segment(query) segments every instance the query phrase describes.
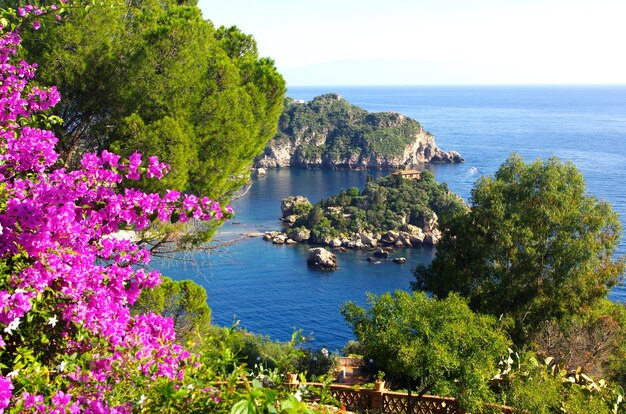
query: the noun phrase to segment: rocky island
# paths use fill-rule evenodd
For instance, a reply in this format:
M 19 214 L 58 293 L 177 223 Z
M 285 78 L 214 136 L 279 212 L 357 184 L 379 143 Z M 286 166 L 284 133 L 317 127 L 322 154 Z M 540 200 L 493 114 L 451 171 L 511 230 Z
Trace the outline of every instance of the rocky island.
M 461 198 L 449 190 L 446 184 L 438 184 L 430 171 L 399 171 L 378 180 L 369 180 L 362 191 L 355 187 L 348 189 L 312 205 L 304 196 L 291 196 L 283 199 L 281 205 L 282 219 L 285 229 L 281 232 L 267 232 L 264 238 L 277 244 L 309 243 L 334 247 L 358 249 L 363 248 L 376 249 L 373 256 L 383 258 L 390 256 L 385 249 L 391 247 L 416 247 L 435 244 L 440 240 L 439 217 L 446 217 L 468 208 Z
M 308 103 L 287 98 L 284 110 L 280 118 L 277 134 L 267 145 L 264 151 L 255 161 L 255 167 L 260 168 L 295 167 L 312 168 L 385 169 L 395 169 L 405 166 L 429 163 L 459 163 L 464 161 L 461 155 L 454 151 L 445 152 L 435 145 L 434 136 L 424 129 L 419 122 L 400 114 L 391 112 L 371 113 L 349 103 L 337 94 L 326 94 L 315 98 Z

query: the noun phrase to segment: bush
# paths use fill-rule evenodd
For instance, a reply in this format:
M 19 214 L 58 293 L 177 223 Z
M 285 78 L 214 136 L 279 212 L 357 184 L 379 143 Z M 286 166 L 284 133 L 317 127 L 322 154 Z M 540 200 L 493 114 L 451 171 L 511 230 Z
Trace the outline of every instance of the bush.
M 306 349 L 301 357 L 300 357 L 296 366 L 298 372 L 306 373 L 307 379 L 311 381 L 318 381 L 326 376 L 333 376 L 334 372 L 338 365 L 339 361 L 338 355 L 331 353 L 325 348 L 314 350 Z

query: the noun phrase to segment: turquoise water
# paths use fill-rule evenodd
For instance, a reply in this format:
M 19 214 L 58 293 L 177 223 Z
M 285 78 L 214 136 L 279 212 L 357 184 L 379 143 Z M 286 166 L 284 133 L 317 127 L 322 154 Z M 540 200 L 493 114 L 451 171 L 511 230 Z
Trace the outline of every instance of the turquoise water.
M 435 135 L 437 144 L 444 149 L 459 151 L 467 162 L 459 165 L 437 165 L 430 167 L 439 181 L 447 182 L 452 190 L 468 199 L 473 182 L 481 175 L 492 174 L 511 152 L 517 152 L 529 160 L 555 155 L 575 163 L 585 176 L 589 192 L 612 203 L 621 216 L 622 224 L 626 221 L 626 87 L 400 87 L 360 88 L 316 87 L 312 88 L 290 88 L 289 97 L 307 100 L 322 93 L 337 92 L 352 103 L 371 111 L 395 111 L 414 118 Z M 419 263 L 428 263 L 435 253 L 432 248 L 410 249 L 395 252 L 409 259 L 404 266 L 385 261 L 377 266 L 367 261 L 367 252 L 339 253 L 340 270 L 322 274 L 306 267 L 306 246 L 274 246 L 257 238 L 245 238 L 235 244 L 210 252 L 190 253 L 181 258 L 189 261 L 155 261 L 154 266 L 176 279 L 191 278 L 207 289 L 215 323 L 227 326 L 238 320 L 247 329 L 287 341 L 294 329 L 302 329 L 304 334 L 315 338 L 311 345 L 339 349 L 353 335 L 340 314 L 340 305 L 349 299 L 364 305 L 367 292 L 380 293 L 397 289 L 408 289 L 412 268 Z M 280 199 L 288 195 L 300 194 L 316 201 L 347 187 L 364 185 L 368 173 L 378 176 L 386 172 L 317 171 L 281 169 L 270 171 L 266 177 L 255 179 L 247 194 L 233 203 L 237 216 L 234 222 L 224 225 L 217 237 L 222 240 L 232 239 L 245 232 L 279 229 Z M 626 290 L 617 286 L 610 297 L 626 302 Z M 622 241 L 618 253 L 626 255 L 626 243 Z

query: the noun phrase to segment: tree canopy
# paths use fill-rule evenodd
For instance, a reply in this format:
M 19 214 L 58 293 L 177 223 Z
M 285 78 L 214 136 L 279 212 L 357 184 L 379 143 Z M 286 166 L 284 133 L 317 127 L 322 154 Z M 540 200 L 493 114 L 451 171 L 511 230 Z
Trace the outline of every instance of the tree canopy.
M 211 324 L 211 311 L 207 304 L 207 295 L 204 288 L 190 280 L 174 281 L 170 278 L 164 277 L 162 283 L 152 289 L 143 290 L 131 309 L 133 314 L 157 313 L 163 316 L 172 318 L 173 325 L 177 341 L 185 346 L 190 341 L 198 342 Z
M 505 334 L 497 327 L 495 318 L 473 313 L 464 299 L 455 294 L 443 300 L 428 298 L 425 293 L 398 291 L 392 294 L 386 293 L 378 297 L 370 295 L 367 309 L 350 302 L 343 306 L 342 313 L 353 329 L 356 336 L 363 345 L 366 355 L 374 358 L 378 366 L 397 379 L 410 381 L 409 386 L 419 386 L 419 391 L 457 397 L 465 408 L 477 408 L 479 402 L 492 401 L 494 397 L 488 387 L 488 381 L 496 372 L 496 363 L 501 356 L 506 354 L 510 342 Z
M 220 198 L 237 189 L 248 177 L 247 169 L 276 131 L 277 122 L 283 106 L 285 83 L 271 59 L 259 58 L 255 40 L 235 27 L 216 29 L 210 21 L 204 20 L 196 2 L 143 0 L 130 2 L 105 1 L 86 12 L 81 8 L 68 8 L 65 18 L 57 21 L 53 15 L 41 17 L 42 30 L 24 32 L 24 56 L 39 63 L 38 80 L 42 85 L 57 85 L 63 99 L 54 111 L 65 121 L 56 130 L 62 159 L 74 166 L 86 151 L 112 149 L 127 156 L 136 151 L 159 156 L 161 160 L 171 165 L 172 172 L 161 182 L 140 181 L 143 190 L 161 191 L 167 188 L 201 193 L 212 198 Z
M 606 297 L 610 289 L 622 280 L 625 264 L 624 258 L 616 258 L 615 253 L 622 234 L 617 214 L 608 203 L 587 194 L 583 177 L 573 164 L 554 158 L 526 164 L 520 156 L 513 154 L 492 177 L 482 177 L 472 190 L 471 210 L 458 214 L 448 224 L 430 267 L 417 267 L 413 288 L 431 291 L 440 298 L 455 291 L 468 298 L 470 305 L 474 310 L 500 316 L 511 316 L 515 321 L 517 339 L 527 338 L 528 333 L 535 330 L 542 321 L 553 319 L 557 320 L 579 314 L 598 299 Z

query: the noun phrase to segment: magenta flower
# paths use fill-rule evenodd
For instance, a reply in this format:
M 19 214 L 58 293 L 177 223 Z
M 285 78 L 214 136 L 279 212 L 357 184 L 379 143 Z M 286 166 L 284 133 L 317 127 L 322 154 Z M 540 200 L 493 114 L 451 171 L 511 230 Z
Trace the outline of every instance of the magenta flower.
M 131 402 L 115 407 L 107 405 L 105 395 L 113 385 L 127 377 L 130 372 L 143 373 L 147 382 L 160 377 L 182 382 L 188 353 L 176 344 L 172 320 L 158 315 L 131 315 L 129 306 L 135 302 L 142 289 L 154 287 L 162 281 L 158 272 L 147 272 L 141 267 L 149 262 L 150 253 L 136 244 L 113 236 L 123 225 L 138 230 L 146 228 L 155 217 L 168 221 L 177 215 L 182 222 L 192 217 L 198 219 L 220 219 L 223 211 L 219 203 L 203 198 L 169 191 L 163 197 L 130 189 L 120 193 L 118 189 L 122 179 L 160 178 L 170 168 L 155 157 L 144 158 L 136 152 L 125 161 L 118 155 L 108 152 L 86 154 L 81 161 L 81 168 L 70 172 L 54 166 L 59 157 L 55 149 L 57 139 L 52 132 L 20 122 L 52 107 L 61 99 L 56 88 L 38 88 L 29 84 L 35 75 L 36 66 L 23 61 L 14 62 L 20 40 L 18 32 L 0 28 L 0 186 L 3 198 L 0 209 L 0 260 L 13 266 L 0 283 L 0 351 L 10 354 L 17 346 L 28 348 L 41 339 L 39 332 L 45 332 L 50 347 L 45 360 L 47 371 L 56 378 L 53 384 L 65 384 L 62 389 L 39 390 L 42 394 L 29 394 L 21 382 L 23 368 L 8 366 L 2 371 L 15 373 L 15 378 L 0 377 L 0 411 L 20 400 L 26 409 L 38 412 L 131 412 Z M 17 10 L 20 17 L 46 12 L 31 5 Z M 15 355 L 4 354 L 6 362 L 15 360 Z M 80 364 L 65 357 L 76 354 Z M 39 22 L 33 22 L 34 30 L 41 28 Z
M 12 384 L 10 379 L 0 375 L 0 410 L 4 410 L 9 405 L 11 397 L 11 390 L 15 388 Z

